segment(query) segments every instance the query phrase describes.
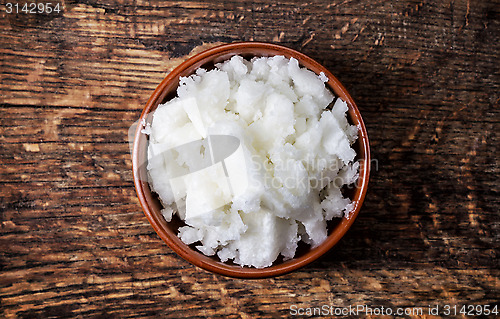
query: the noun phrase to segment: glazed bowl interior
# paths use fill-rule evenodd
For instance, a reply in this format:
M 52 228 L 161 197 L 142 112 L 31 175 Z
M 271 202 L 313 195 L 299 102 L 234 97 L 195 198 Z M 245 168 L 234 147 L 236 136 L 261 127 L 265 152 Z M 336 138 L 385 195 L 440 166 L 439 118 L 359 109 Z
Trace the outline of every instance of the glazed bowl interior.
M 337 243 L 350 227 L 358 214 L 366 193 L 370 167 L 370 156 L 368 139 L 365 127 L 358 109 L 350 95 L 342 85 L 328 70 L 312 59 L 301 53 L 285 47 L 267 43 L 245 42 L 224 45 L 210 49 L 192 57 L 173 70 L 160 84 L 149 99 L 140 119 L 151 122 L 148 117 L 159 105 L 175 97 L 180 77 L 190 76 L 198 68 L 212 69 L 215 64 L 227 60 L 236 54 L 248 59 L 256 57 L 282 55 L 288 58 L 292 57 L 298 60 L 300 65 L 318 74 L 322 72 L 328 77 L 327 86 L 332 90 L 336 97 L 342 98 L 348 105 L 348 121 L 358 127 L 358 138 L 353 147 L 357 154 L 356 160 L 360 160 L 359 178 L 356 187 L 344 190 L 344 195 L 351 199 L 354 207 L 350 214 L 350 218 L 341 218 L 335 219 L 328 223 L 328 238 L 319 246 L 312 249 L 304 244 L 300 244 L 293 259 L 285 261 L 278 259 L 272 266 L 261 269 L 240 266 L 229 262 L 220 262 L 217 257 L 209 257 L 196 250 L 195 245 L 186 245 L 177 236 L 179 228 L 185 223 L 175 216 L 171 222 L 166 222 L 161 213 L 162 206 L 156 194 L 152 192 L 149 185 L 146 167 L 147 159 L 147 135 L 141 133 L 141 126 L 137 129 L 134 140 L 133 159 L 133 167 L 134 181 L 139 200 L 146 216 L 158 235 L 180 256 L 195 265 L 212 272 L 232 277 L 247 278 L 260 278 L 280 275 L 290 272 L 306 265 L 323 255 Z

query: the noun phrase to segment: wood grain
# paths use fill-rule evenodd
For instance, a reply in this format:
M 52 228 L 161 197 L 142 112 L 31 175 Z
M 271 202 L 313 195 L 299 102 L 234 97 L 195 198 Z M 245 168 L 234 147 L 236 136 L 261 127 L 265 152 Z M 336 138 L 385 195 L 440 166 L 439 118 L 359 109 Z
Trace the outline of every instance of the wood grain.
M 362 305 L 392 307 L 426 307 L 430 305 L 497 304 L 500 299 L 499 242 L 499 199 L 500 3 L 496 1 L 325 1 L 218 1 L 122 1 L 62 1 L 63 12 L 49 15 L 6 14 L 3 0 L 0 12 L 0 185 L 0 318 L 113 318 L 178 317 L 272 318 L 289 316 L 291 305 L 306 307 Z M 360 107 L 370 137 L 374 168 L 363 210 L 347 235 L 326 257 L 297 272 L 273 279 L 239 280 L 217 276 L 196 268 L 178 257 L 156 235 L 141 211 L 133 186 L 127 132 L 155 88 L 167 73 L 189 56 L 218 44 L 244 40 L 280 43 L 308 54 L 329 68 L 343 82 Z

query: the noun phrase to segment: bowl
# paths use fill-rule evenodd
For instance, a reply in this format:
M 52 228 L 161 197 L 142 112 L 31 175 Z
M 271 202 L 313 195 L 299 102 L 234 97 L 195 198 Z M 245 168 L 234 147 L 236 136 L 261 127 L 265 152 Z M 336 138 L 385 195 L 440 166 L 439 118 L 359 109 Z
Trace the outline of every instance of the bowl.
M 211 48 L 188 59 L 167 75 L 150 97 L 140 117 L 140 121 L 147 120 L 148 115 L 155 111 L 157 106 L 175 97 L 180 77 L 190 76 L 197 69 L 201 67 L 209 69 L 213 68 L 215 64 L 229 59 L 235 55 L 240 55 L 246 58 L 281 55 L 298 60 L 300 65 L 318 74 L 322 72 L 327 76 L 328 80 L 326 84 L 334 93 L 338 97 L 342 98 L 348 105 L 348 121 L 358 127 L 358 139 L 353 146 L 360 161 L 359 178 L 355 188 L 346 191 L 354 204 L 349 219 L 344 217 L 335 219 L 328 223 L 328 237 L 322 244 L 315 248 L 311 248 L 304 244 L 300 244 L 294 258 L 284 261 L 280 259 L 274 262 L 272 266 L 260 269 L 240 266 L 229 262 L 222 262 L 215 257 L 209 257 L 204 255 L 191 245 L 184 244 L 177 235 L 178 229 L 184 223 L 179 219 L 174 219 L 170 222 L 166 222 L 161 213 L 162 206 L 156 194 L 152 192 L 148 182 L 146 166 L 141 164 L 147 162 L 147 136 L 141 133 L 141 125 L 135 132 L 133 152 L 133 173 L 135 186 L 140 203 L 146 216 L 154 229 L 163 241 L 180 256 L 189 262 L 208 271 L 227 276 L 241 278 L 261 278 L 282 275 L 298 269 L 312 262 L 330 250 L 343 236 L 352 225 L 361 208 L 367 189 L 370 167 L 370 153 L 367 133 L 360 113 L 354 101 L 342 84 L 330 71 L 311 58 L 295 50 L 275 44 L 255 42 L 239 42 Z

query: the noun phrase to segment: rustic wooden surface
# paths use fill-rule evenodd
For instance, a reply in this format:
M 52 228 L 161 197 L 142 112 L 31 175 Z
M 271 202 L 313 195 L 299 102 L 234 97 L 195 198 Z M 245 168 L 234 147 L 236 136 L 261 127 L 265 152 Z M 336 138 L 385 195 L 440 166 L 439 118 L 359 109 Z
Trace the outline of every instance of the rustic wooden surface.
M 499 245 L 499 197 L 500 1 L 324 0 L 275 2 L 259 1 L 127 1 L 63 0 L 60 14 L 7 14 L 2 0 L 0 18 L 0 196 L 0 318 L 41 318 L 74 317 L 82 318 L 207 317 L 248 318 L 288 316 L 292 305 L 306 307 L 363 305 L 393 307 L 440 305 L 497 304 L 500 298 Z M 328 67 L 343 82 L 357 102 L 368 129 L 373 157 L 376 161 L 365 204 L 355 224 L 342 241 L 326 257 L 301 270 L 275 279 L 239 280 L 217 276 L 197 268 L 179 258 L 158 238 L 142 212 L 133 187 L 127 130 L 138 117 L 150 94 L 168 72 L 190 55 L 217 44 L 248 40 L 280 43 L 306 53 Z

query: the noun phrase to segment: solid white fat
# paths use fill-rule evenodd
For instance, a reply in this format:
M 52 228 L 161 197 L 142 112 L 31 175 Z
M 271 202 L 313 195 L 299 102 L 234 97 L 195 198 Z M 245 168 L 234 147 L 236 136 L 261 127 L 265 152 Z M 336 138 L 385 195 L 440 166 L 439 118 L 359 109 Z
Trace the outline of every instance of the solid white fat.
M 179 229 L 179 237 L 187 244 L 193 244 L 206 255 L 218 255 L 222 262 L 230 260 L 240 265 L 261 268 L 270 266 L 280 255 L 286 260 L 294 257 L 298 242 L 302 240 L 314 247 L 319 245 L 327 238 L 327 221 L 337 217 L 348 217 L 353 207 L 350 199 L 343 196 L 342 187 L 356 182 L 360 163 L 354 161 L 356 154 L 351 146 L 357 138 L 357 127 L 349 124 L 346 117 L 347 104 L 338 97 L 330 111 L 325 109 L 336 99 L 325 84 L 328 80 L 323 72 L 319 75 L 299 66 L 298 61 L 280 56 L 256 58 L 249 61 L 235 55 L 229 60 L 216 65 L 213 70 L 198 69 L 195 74 L 181 79 L 177 97 L 158 107 L 151 123 L 143 133 L 149 134 L 148 167 L 151 186 L 158 194 L 164 206 L 162 213 L 168 222 L 175 213 L 187 224 Z M 215 146 L 216 136 L 233 136 L 238 143 L 232 146 L 227 143 Z

